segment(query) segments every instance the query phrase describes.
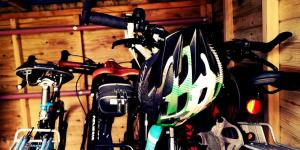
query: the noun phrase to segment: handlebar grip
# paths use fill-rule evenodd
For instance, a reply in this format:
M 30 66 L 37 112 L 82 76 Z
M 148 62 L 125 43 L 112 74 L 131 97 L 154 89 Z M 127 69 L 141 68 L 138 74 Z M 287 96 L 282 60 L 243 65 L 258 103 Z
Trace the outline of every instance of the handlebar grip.
M 91 13 L 90 17 L 89 18 L 89 22 L 99 25 L 108 26 L 114 28 L 123 29 L 127 29 L 127 21 L 126 23 L 125 19 L 114 16 L 108 15 L 109 14 L 99 13 Z
M 267 43 L 263 42 L 251 41 L 249 41 L 245 39 L 239 39 L 231 41 L 228 41 L 223 44 L 224 48 L 231 50 L 238 49 L 243 49 L 245 48 L 249 50 L 255 50 L 260 51 L 264 53 L 267 53 L 271 51 L 276 45 L 292 36 L 292 33 L 290 32 L 283 32 L 279 34 L 273 39 L 273 40 Z
M 60 67 L 73 68 L 80 68 L 82 65 L 82 63 L 73 62 L 67 61 L 60 61 L 59 64 Z
M 273 39 L 273 40 L 267 43 L 259 42 L 250 42 L 250 49 L 253 49 L 258 50 L 264 53 L 270 52 L 276 45 L 286 40 L 293 35 L 292 34 L 291 32 L 283 32 L 279 34 Z
M 68 56 L 70 56 L 70 54 L 67 50 L 63 50 L 62 52 L 61 50 L 61 56 L 60 61 L 68 61 Z
M 84 0 L 83 5 L 83 7 L 81 19 L 80 22 L 81 20 L 81 24 L 88 24 L 89 22 L 89 17 L 91 13 L 91 9 L 94 4 L 96 1 L 94 0 Z

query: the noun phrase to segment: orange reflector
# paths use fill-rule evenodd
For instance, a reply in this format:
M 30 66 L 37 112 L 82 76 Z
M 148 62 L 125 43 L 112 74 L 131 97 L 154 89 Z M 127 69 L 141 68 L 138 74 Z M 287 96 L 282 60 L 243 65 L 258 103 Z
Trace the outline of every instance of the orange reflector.
M 247 104 L 247 109 L 248 113 L 253 114 L 251 115 L 255 115 L 258 114 L 261 110 L 261 102 L 259 100 L 255 99 L 252 99 L 248 101 Z

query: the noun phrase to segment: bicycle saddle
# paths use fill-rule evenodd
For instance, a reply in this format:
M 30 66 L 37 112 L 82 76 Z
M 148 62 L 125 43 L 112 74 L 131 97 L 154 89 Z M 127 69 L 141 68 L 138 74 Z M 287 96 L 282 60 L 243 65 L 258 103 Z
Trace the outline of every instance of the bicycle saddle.
M 132 76 L 138 76 L 139 74 L 139 70 L 130 68 L 123 67 L 121 66 L 113 60 L 109 60 L 104 63 L 104 67 L 96 70 L 94 71 L 92 77 L 93 75 L 93 79 L 94 78 L 99 75 L 104 74 L 109 74 L 113 76 L 123 77 Z
M 259 87 L 262 92 L 270 93 L 275 93 L 281 90 L 288 90 L 292 91 L 296 90 L 300 90 L 300 73 L 296 72 L 292 72 L 274 71 L 266 71 L 252 78 L 251 83 L 252 84 Z M 277 88 L 276 90 L 270 91 L 269 92 L 266 88 L 262 87 L 267 85 L 270 85 Z
M 35 56 L 29 56 L 27 61 L 19 67 L 16 70 L 16 75 L 20 77 L 24 80 L 31 86 L 35 86 L 41 83 L 42 79 L 48 78 L 49 79 L 55 82 L 57 83 L 55 84 L 63 84 L 73 79 L 73 74 L 69 72 L 66 70 L 60 69 L 57 65 L 50 62 L 44 64 L 38 63 L 37 64 Z

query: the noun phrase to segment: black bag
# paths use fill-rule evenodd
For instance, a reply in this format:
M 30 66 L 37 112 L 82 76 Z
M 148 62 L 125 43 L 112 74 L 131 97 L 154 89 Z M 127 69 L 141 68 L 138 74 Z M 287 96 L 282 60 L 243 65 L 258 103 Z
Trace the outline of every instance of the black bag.
M 123 83 L 107 83 L 109 84 L 104 84 L 98 87 L 95 93 L 95 99 L 97 102 L 97 106 L 99 111 L 104 114 L 110 116 L 121 116 L 127 113 L 128 105 L 129 100 L 133 98 L 134 91 L 133 87 L 129 84 Z

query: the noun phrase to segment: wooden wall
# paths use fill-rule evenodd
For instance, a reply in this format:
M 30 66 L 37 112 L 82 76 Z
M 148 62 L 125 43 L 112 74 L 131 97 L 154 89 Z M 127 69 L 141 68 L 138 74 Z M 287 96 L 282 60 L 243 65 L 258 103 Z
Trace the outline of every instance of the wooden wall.
M 234 0 L 233 3 L 233 12 L 234 32 L 234 37 L 237 38 L 245 38 L 251 40 L 262 41 L 262 4 L 261 0 L 242 0 L 244 1 L 238 0 Z
M 25 61 L 29 55 L 35 55 L 38 59 L 56 62 L 59 60 L 61 50 L 68 49 L 72 54 L 81 55 L 85 55 L 97 62 L 103 62 L 108 59 L 112 58 L 119 62 L 130 61 L 132 58 L 125 47 L 120 46 L 112 50 L 111 45 L 113 41 L 123 38 L 123 31 L 116 29 L 107 29 L 103 30 L 91 31 L 78 32 L 80 31 L 52 33 L 0 36 L 0 94 L 6 94 L 19 93 L 15 87 L 19 80 L 15 74 L 15 69 L 21 63 Z M 210 1 L 202 0 L 187 0 L 189 1 L 168 2 L 145 4 L 100 7 L 93 10 L 118 16 L 122 16 L 126 13 L 130 12 L 136 7 L 140 7 L 146 9 L 146 20 L 159 20 L 189 18 L 196 18 L 202 16 L 210 16 L 211 8 Z M 19 128 L 26 128 L 37 125 L 37 121 L 40 99 L 29 99 L 27 100 L 18 100 L 0 101 L 0 149 L 7 149 L 11 143 L 15 132 Z M 49 27 L 75 25 L 79 25 L 79 20 L 81 9 L 67 9 L 65 10 L 47 11 L 20 13 L 4 14 L 0 14 L 0 30 L 6 30 L 16 28 L 20 29 L 31 28 Z M 66 149 L 79 149 L 81 142 L 82 129 L 85 116 L 80 106 L 76 97 L 63 97 L 68 116 L 68 121 L 69 125 L 67 134 L 67 145 Z M 122 140 L 126 125 L 126 118 L 119 118 L 114 122 L 113 132 L 119 134 L 113 134 L 114 142 L 118 142 Z M 75 85 L 78 74 L 74 79 L 63 86 L 62 91 L 68 91 L 75 90 Z M 28 87 L 27 90 L 21 92 L 33 93 L 42 91 L 39 87 Z M 85 83 L 83 79 L 79 82 L 79 86 L 82 90 L 90 87 L 91 82 Z M 166 26 L 169 31 L 182 27 L 184 25 Z M 83 103 L 87 103 L 86 97 L 81 96 Z M 74 61 L 81 61 L 81 58 L 74 58 L 70 59 Z
M 285 43 L 280 46 L 280 70 L 285 71 L 293 71 L 300 72 L 300 12 L 300 2 L 293 0 L 279 0 L 279 28 L 280 32 L 289 31 L 293 33 L 293 38 L 289 41 Z M 284 91 L 280 93 L 280 112 L 281 118 L 280 122 L 281 130 L 280 129 L 281 134 L 280 138 L 282 143 L 291 145 L 296 147 L 300 147 L 300 98 L 299 100 L 300 95 L 300 91 Z
M 287 42 L 281 44 L 279 48 L 279 56 L 273 60 L 279 61 L 279 69 L 282 71 L 291 71 L 300 72 L 300 38 L 299 40 L 300 32 L 300 2 L 296 0 L 278 0 L 279 4 L 279 9 L 278 13 L 279 19 L 277 19 L 279 26 L 279 32 L 289 31 L 293 33 L 293 37 Z M 233 31 L 224 27 L 224 32 L 228 33 L 233 32 L 233 38 L 245 38 L 250 40 L 263 41 L 264 32 L 263 31 L 263 24 L 266 24 L 263 19 L 263 0 L 227 0 L 232 1 L 233 7 L 233 11 L 232 15 L 233 19 Z M 278 115 L 271 114 L 269 109 L 269 115 L 273 115 L 273 119 L 277 119 L 279 123 L 277 127 L 272 127 L 279 130 L 277 137 L 279 137 L 279 141 L 285 144 L 296 147 L 300 147 L 300 127 L 300 98 L 299 100 L 300 91 L 281 91 L 279 94 L 278 110 L 280 111 Z M 224 7 L 221 0 L 216 0 L 213 5 L 216 10 L 214 8 L 214 14 L 217 18 L 216 21 L 223 22 L 221 15 L 225 17 L 232 14 L 226 10 L 222 13 L 219 7 Z M 270 13 L 277 15 L 275 9 L 270 8 Z M 277 25 L 275 24 L 269 24 L 268 27 Z M 268 102 L 272 103 L 272 99 Z

